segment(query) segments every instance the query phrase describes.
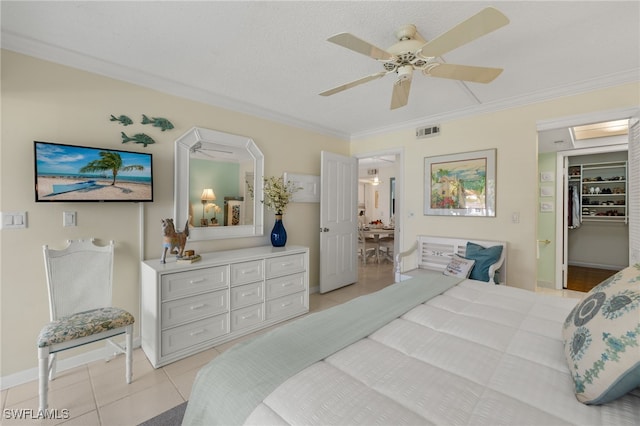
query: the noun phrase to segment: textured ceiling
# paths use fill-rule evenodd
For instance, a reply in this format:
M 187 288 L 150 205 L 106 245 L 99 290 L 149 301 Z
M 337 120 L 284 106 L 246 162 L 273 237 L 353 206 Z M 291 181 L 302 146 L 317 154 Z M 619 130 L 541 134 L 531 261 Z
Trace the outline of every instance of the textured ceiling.
M 1 1 L 2 47 L 12 50 L 196 100 L 349 139 L 381 131 L 433 123 L 466 114 L 492 110 L 618 84 L 640 80 L 640 2 L 498 1 L 494 2 L 424 1 L 281 2 L 157 1 L 151 2 Z M 507 26 L 446 54 L 443 59 L 449 63 L 505 68 L 503 73 L 491 84 L 464 83 L 415 74 L 407 107 L 389 111 L 393 79 L 390 75 L 327 98 L 317 95 L 324 90 L 382 70 L 378 62 L 326 41 L 329 36 L 346 31 L 385 49 L 395 43 L 394 32 L 401 25 L 413 22 L 428 41 L 488 6 L 495 6 L 512 21 Z

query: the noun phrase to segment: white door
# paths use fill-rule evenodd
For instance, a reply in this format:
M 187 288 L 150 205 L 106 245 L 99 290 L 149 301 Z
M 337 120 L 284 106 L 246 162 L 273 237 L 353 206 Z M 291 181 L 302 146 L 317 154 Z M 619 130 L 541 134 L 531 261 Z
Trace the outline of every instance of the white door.
M 356 214 L 358 193 L 357 188 L 358 174 L 357 159 L 328 152 L 321 151 L 321 174 L 320 253 L 320 293 L 325 293 L 357 281 L 357 218 Z

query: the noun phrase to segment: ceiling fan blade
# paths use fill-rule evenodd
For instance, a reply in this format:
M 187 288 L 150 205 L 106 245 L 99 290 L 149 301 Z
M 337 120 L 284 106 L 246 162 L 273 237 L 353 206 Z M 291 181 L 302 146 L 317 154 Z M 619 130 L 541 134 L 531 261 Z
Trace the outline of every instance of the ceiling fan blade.
M 359 85 L 382 77 L 388 73 L 387 71 L 382 71 L 359 79 L 342 85 L 328 90 L 319 94 L 322 96 L 329 96 L 354 87 Z
M 425 74 L 435 77 L 444 78 L 482 83 L 489 83 L 499 76 L 504 69 L 498 68 L 493 68 L 472 66 L 451 64 L 440 64 L 427 71 L 425 69 Z
M 407 104 L 411 85 L 412 78 L 411 77 L 399 80 L 394 84 L 390 108 L 391 110 L 399 108 L 404 106 Z
M 367 56 L 377 60 L 389 60 L 394 56 L 380 48 L 369 43 L 349 33 L 339 33 L 327 39 L 329 41 L 336 44 L 356 52 Z
M 462 22 L 448 31 L 432 40 L 421 48 L 421 55 L 428 57 L 438 57 L 446 53 L 500 28 L 508 24 L 509 20 L 506 16 L 496 9 L 491 7 L 487 7 L 475 15 Z

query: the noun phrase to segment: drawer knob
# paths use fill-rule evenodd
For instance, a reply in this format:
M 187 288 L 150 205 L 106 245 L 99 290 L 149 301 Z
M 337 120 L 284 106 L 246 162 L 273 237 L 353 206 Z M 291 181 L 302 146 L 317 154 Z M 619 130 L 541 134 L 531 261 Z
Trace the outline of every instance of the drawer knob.
M 199 329 L 201 330 L 194 331 L 190 333 L 191 338 L 192 337 L 202 334 L 207 330 L 204 329 Z
M 255 314 L 249 314 L 251 315 L 242 316 L 241 319 L 244 320 L 252 318 L 256 316 Z
M 287 287 L 293 285 L 293 282 L 289 281 L 285 282 L 284 281 L 281 285 L 281 287 Z
M 258 271 L 254 268 L 252 269 L 246 270 L 242 270 L 241 273 L 244 274 L 254 273 Z
M 202 303 L 200 304 L 190 306 L 190 309 L 193 310 L 197 310 L 202 308 L 205 307 L 205 304 Z
M 282 302 L 281 307 L 284 308 L 291 305 L 292 303 L 293 302 L 289 302 L 285 303 L 283 303 Z
M 246 292 L 241 294 L 241 297 L 245 297 L 250 296 L 255 294 L 255 292 L 253 291 L 249 291 L 251 292 Z
M 190 280 L 190 284 L 195 284 L 200 283 L 205 281 L 205 278 L 202 277 L 200 278 Z

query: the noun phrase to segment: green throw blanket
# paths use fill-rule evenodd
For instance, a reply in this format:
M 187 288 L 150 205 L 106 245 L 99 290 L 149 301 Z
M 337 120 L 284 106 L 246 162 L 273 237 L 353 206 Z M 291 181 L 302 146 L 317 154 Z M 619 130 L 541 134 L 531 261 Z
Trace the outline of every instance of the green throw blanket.
M 459 283 L 460 279 L 437 274 L 429 274 L 391 285 L 375 293 L 360 297 L 338 306 L 317 313 L 311 314 L 233 347 L 216 358 L 200 370 L 194 383 L 182 425 L 229 425 L 242 424 L 260 402 L 282 383 L 300 371 L 318 361 L 369 335 L 414 307 L 440 294 Z

